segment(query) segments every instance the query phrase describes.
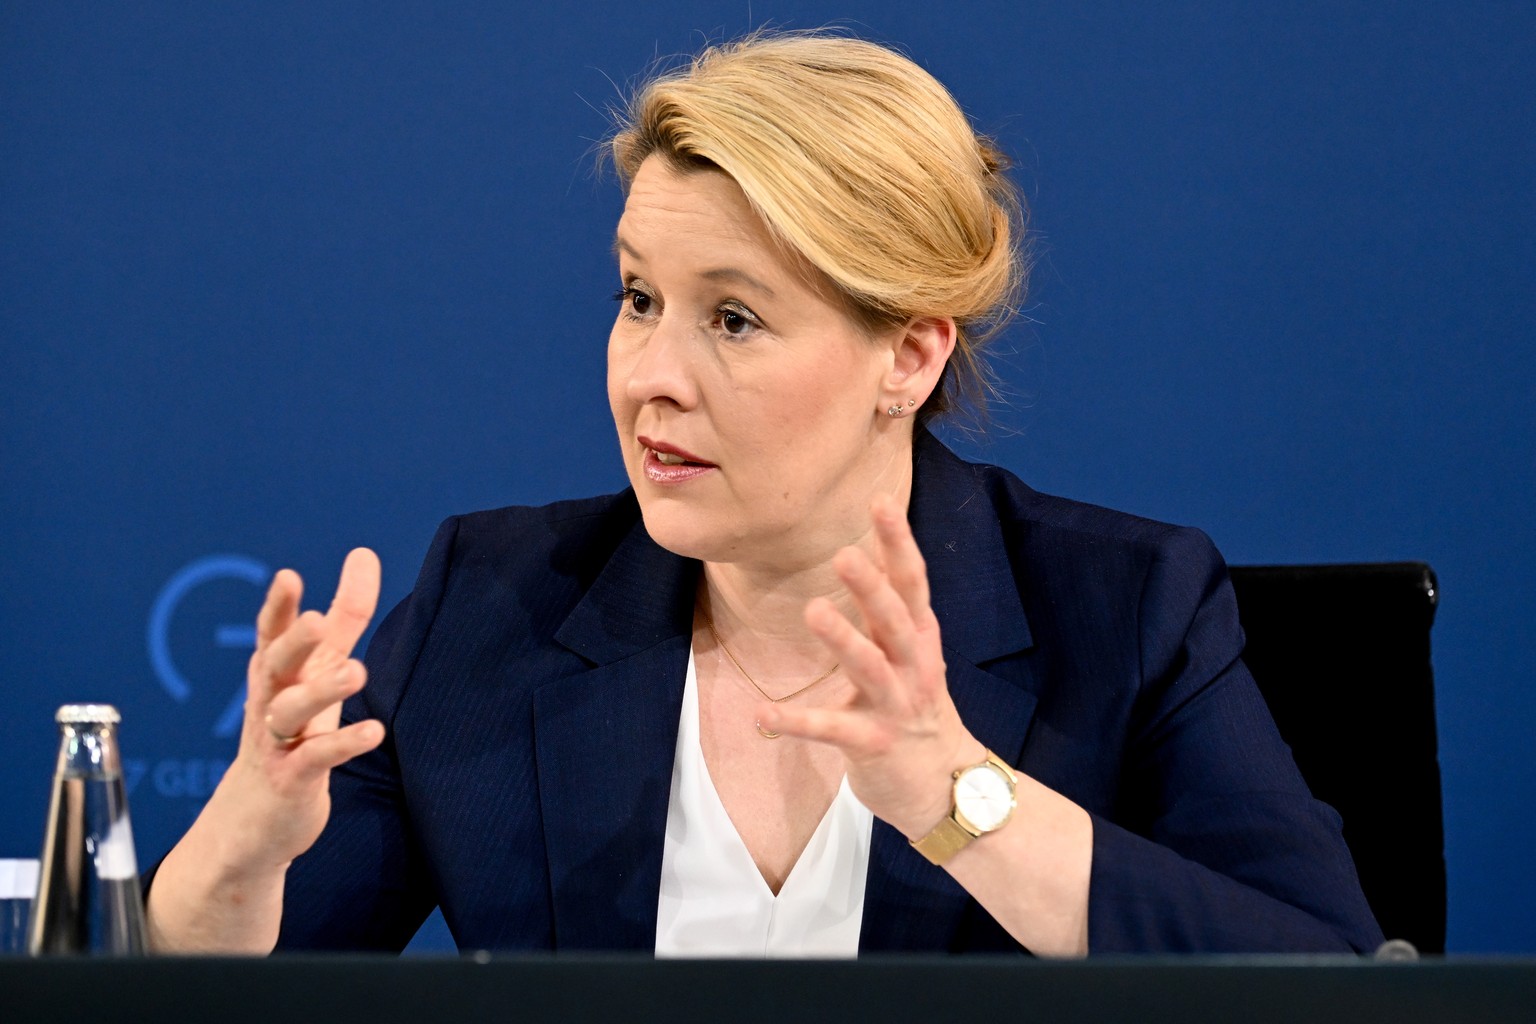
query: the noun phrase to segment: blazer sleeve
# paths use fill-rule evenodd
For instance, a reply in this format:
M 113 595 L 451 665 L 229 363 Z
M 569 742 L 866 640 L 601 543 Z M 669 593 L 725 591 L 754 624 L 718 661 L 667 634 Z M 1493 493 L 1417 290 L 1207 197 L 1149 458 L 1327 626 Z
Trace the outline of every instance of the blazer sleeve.
M 397 952 L 405 947 L 438 901 L 426 858 L 414 837 L 394 745 L 395 717 L 412 678 L 416 661 L 438 615 L 458 524 L 451 518 L 439 528 L 411 594 L 393 609 L 378 627 L 365 655 L 368 678 L 365 688 L 343 705 L 343 724 L 374 718 L 385 724 L 386 738 L 378 748 L 335 769 L 330 777 L 331 815 L 318 841 L 292 864 L 286 878 L 283 919 L 276 951 L 321 950 L 357 950 Z
M 1240 655 L 1243 643 L 1234 595 L 1221 558 L 1207 537 L 1197 530 L 1173 530 L 1150 562 L 1139 605 L 1141 683 L 1122 757 L 1122 783 L 1114 820 L 1094 814 L 1088 938 L 1091 952 L 1174 951 L 1276 952 L 1373 950 L 1383 939 L 1361 890 L 1337 813 L 1311 796 Z

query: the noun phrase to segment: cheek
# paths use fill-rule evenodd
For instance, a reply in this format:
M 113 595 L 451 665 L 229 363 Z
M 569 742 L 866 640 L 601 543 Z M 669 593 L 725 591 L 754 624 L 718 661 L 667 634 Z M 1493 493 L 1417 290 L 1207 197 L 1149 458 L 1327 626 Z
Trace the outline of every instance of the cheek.
M 610 335 L 607 347 L 606 376 L 606 387 L 611 410 L 617 418 L 623 408 L 628 405 L 625 384 L 629 376 L 628 366 L 622 354 L 623 350 L 616 335 L 616 329 Z
M 784 391 L 784 401 L 777 411 L 784 422 L 792 426 L 798 423 L 804 432 L 830 431 L 837 435 L 864 424 L 875 393 L 868 364 L 862 361 L 846 360 L 803 375 Z
M 861 395 L 861 387 L 847 367 L 834 367 L 819 373 L 798 374 L 771 387 L 757 388 L 738 387 L 732 394 L 729 431 L 741 449 L 752 453 L 752 463 L 759 467 L 759 479 L 771 488 L 798 491 L 807 480 L 831 471 L 828 466 L 839 464 L 866 445 L 867 409 Z M 791 457 L 791 453 L 819 452 L 824 458 L 808 459 Z

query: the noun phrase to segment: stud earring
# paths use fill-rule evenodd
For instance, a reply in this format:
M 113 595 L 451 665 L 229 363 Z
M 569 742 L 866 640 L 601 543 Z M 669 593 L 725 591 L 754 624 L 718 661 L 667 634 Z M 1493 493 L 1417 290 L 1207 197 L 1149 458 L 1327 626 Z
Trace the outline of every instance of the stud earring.
M 888 416 L 895 418 L 901 416 L 904 410 L 898 405 L 893 405 L 886 410 Z

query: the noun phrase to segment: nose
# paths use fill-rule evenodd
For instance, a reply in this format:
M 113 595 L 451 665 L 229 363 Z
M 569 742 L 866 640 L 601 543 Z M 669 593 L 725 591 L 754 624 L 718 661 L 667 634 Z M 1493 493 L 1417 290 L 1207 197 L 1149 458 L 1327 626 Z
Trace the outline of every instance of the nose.
M 694 341 L 689 326 L 664 312 L 652 329 L 639 337 L 621 340 L 616 338 L 615 343 L 630 350 L 625 372 L 625 393 L 636 404 L 662 403 L 685 409 L 694 407 L 698 400 L 698 385 L 693 369 Z

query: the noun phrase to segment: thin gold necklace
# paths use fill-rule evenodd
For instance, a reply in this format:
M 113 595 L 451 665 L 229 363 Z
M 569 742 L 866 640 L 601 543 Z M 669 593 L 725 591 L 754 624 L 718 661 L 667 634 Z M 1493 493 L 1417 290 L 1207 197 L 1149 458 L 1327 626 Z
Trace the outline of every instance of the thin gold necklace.
M 776 698 L 768 694 L 747 671 L 725 643 L 717 630 L 710 614 L 705 610 L 704 615 L 706 624 L 714 640 L 738 671 L 763 698 L 771 703 L 778 704 L 788 701 L 806 692 L 831 676 L 841 666 L 837 663 L 805 685 L 784 696 Z M 756 729 L 764 739 L 779 739 L 782 733 L 766 731 L 759 722 L 755 722 Z

